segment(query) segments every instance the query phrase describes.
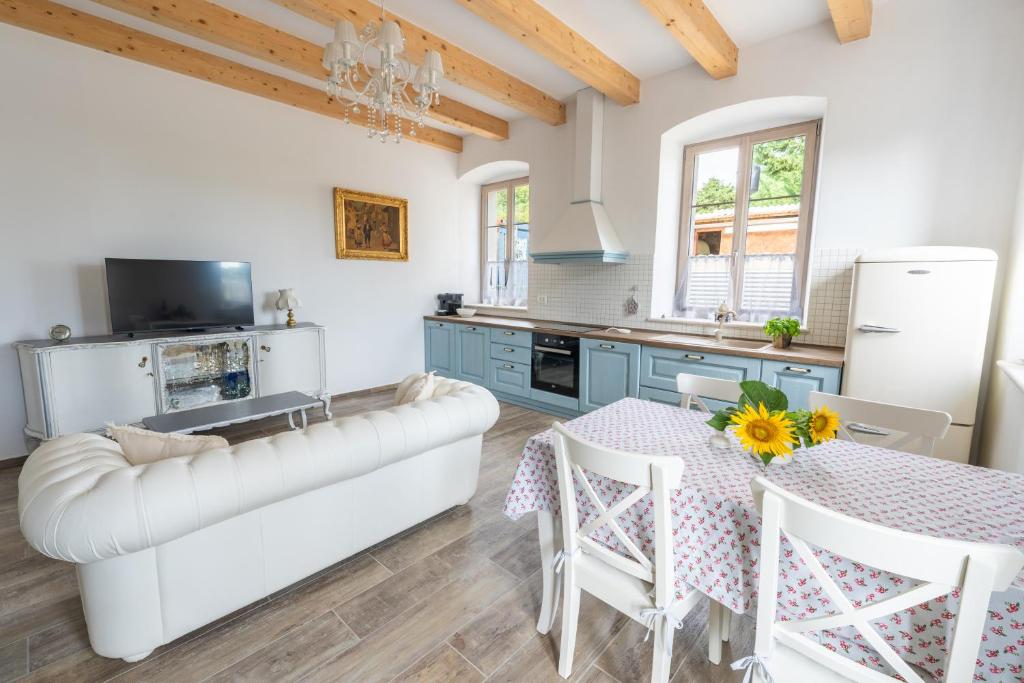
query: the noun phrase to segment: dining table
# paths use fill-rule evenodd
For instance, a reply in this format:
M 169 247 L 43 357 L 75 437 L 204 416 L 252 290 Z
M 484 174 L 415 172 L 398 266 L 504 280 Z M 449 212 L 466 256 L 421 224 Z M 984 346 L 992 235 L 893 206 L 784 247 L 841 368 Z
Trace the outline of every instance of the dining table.
M 749 485 L 758 474 L 809 500 L 864 521 L 919 534 L 977 542 L 1009 544 L 1024 551 L 1024 475 L 959 463 L 837 439 L 799 450 L 791 460 L 766 466 L 742 450 L 732 434 L 729 449 L 712 446 L 708 413 L 627 397 L 565 423 L 566 428 L 583 439 L 613 449 L 683 459 L 683 478 L 671 498 L 676 588 L 681 593 L 696 589 L 738 615 L 756 609 L 760 546 L 760 517 Z M 551 429 L 528 439 L 504 503 L 504 514 L 513 520 L 536 511 L 542 564 L 543 594 L 537 630 L 548 632 L 556 616 L 558 590 L 554 559 L 562 544 L 559 517 L 559 491 Z M 900 657 L 940 680 L 956 615 L 958 596 L 957 591 L 871 623 Z M 975 681 L 1024 681 L 1024 571 L 1006 591 L 993 594 L 977 660 Z M 911 590 L 915 581 L 841 557 L 817 547 L 815 554 L 856 608 Z M 803 566 L 784 537 L 777 619 L 803 619 L 837 612 L 807 567 Z M 865 665 L 893 674 L 856 631 L 838 629 L 817 634 L 818 642 Z M 641 551 L 654 558 L 652 508 L 641 500 L 618 518 L 623 528 Z M 589 474 L 591 484 L 606 507 L 629 495 L 633 486 Z M 583 524 L 598 512 L 577 482 L 576 491 Z M 624 552 L 612 531 L 597 529 L 592 537 L 615 551 Z

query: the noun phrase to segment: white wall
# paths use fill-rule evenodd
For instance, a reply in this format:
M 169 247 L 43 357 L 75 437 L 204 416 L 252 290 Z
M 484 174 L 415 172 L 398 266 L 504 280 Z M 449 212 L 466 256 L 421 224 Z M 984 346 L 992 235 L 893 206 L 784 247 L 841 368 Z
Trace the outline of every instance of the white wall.
M 393 382 L 422 367 L 422 315 L 433 310 L 436 292 L 459 291 L 467 267 L 458 227 L 456 155 L 410 142 L 386 146 L 365 140 L 363 129 L 186 77 L 0 24 L 0 290 L 6 295 L 0 340 L 0 458 L 23 454 L 24 411 L 19 373 L 11 340 L 43 337 L 52 323 L 69 323 L 76 335 L 109 333 L 102 270 L 104 256 L 252 260 L 258 323 L 283 322 L 282 315 L 265 307 L 265 298 L 280 287 L 294 287 L 305 305 L 297 317 L 328 326 L 328 388 L 339 393 Z M 394 263 L 334 259 L 332 186 L 403 196 L 409 200 L 410 262 Z
M 876 6 L 872 35 L 866 40 L 840 46 L 830 21 L 741 50 L 739 76 L 721 81 L 712 80 L 696 64 L 642 83 L 641 104 L 626 108 L 606 103 L 604 157 L 604 204 L 627 249 L 648 259 L 655 249 L 661 136 L 671 128 L 702 113 L 754 99 L 798 95 L 827 99 L 814 237 L 816 249 L 860 249 L 900 245 L 956 244 L 1006 250 L 1024 136 L 1024 41 L 1020 40 L 1024 6 L 1019 0 L 898 0 Z M 568 125 L 556 128 L 529 119 L 514 123 L 510 141 L 493 142 L 470 137 L 458 165 L 465 171 L 497 158 L 525 159 L 531 166 L 534 234 L 548 230 L 568 200 L 572 110 Z M 545 292 L 531 289 L 531 309 Z M 603 266 L 609 279 L 616 279 L 616 266 Z
M 1024 408 L 1024 387 L 1018 386 L 1000 367 L 992 367 L 984 418 L 985 427 L 980 438 L 980 463 L 987 466 L 1024 474 L 1024 425 L 1021 421 L 1021 412 Z M 992 355 L 993 359 L 1024 363 L 1024 162 L 1021 166 L 1012 242 L 1003 259 L 1002 265 L 1005 273 L 1004 295 L 999 316 L 999 328 Z

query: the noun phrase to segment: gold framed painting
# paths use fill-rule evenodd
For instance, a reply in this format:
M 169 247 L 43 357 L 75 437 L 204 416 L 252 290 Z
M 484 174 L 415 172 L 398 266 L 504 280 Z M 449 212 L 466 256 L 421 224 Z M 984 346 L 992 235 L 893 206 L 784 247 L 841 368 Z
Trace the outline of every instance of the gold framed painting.
M 408 260 L 408 234 L 407 217 L 408 201 L 404 199 L 334 187 L 336 255 L 337 259 Z

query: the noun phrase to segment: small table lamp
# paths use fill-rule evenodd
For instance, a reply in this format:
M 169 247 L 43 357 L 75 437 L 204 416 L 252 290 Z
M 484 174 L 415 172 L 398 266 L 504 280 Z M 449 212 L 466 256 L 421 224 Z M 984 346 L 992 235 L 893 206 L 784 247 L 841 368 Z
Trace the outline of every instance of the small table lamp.
M 276 303 L 277 310 L 288 310 L 287 323 L 287 327 L 296 327 L 296 322 L 294 316 L 294 309 L 301 307 L 301 302 L 294 294 L 292 289 L 279 289 L 279 297 Z

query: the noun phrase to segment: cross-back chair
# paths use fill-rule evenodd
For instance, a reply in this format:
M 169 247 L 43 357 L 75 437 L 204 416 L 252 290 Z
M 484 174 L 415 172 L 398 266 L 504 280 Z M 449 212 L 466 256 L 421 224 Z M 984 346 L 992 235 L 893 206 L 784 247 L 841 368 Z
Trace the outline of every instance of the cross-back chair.
M 825 404 L 840 415 L 839 437 L 843 439 L 915 454 L 931 456 L 936 443 L 945 436 L 951 423 L 951 416 L 947 413 L 818 392 L 809 392 L 809 404 L 812 411 Z
M 671 491 L 679 487 L 684 467 L 682 460 L 674 457 L 645 455 L 609 449 L 580 439 L 557 422 L 553 425 L 561 510 L 563 549 L 556 558 L 556 568 L 564 578 L 561 641 L 558 670 L 563 678 L 571 675 L 582 590 L 585 591 L 654 631 L 654 657 L 651 681 L 662 682 L 669 680 L 673 631 L 700 600 L 701 594 L 692 588 L 680 599 L 675 588 L 671 500 Z M 622 527 L 618 518 L 650 494 L 654 522 L 655 547 L 653 563 L 641 550 Z M 634 490 L 609 507 L 601 499 L 588 477 L 588 473 L 634 486 Z M 617 553 L 590 536 L 603 528 L 610 530 L 626 554 Z M 598 512 L 592 519 L 582 520 L 576 494 L 576 485 L 583 489 L 587 504 Z
M 888 665 L 909 683 L 924 683 L 924 678 L 889 645 L 870 622 L 900 612 L 959 589 L 960 601 L 954 629 L 949 640 L 949 656 L 945 666 L 945 682 L 972 681 L 992 591 L 1005 590 L 1024 565 L 1024 553 L 1010 546 L 947 540 L 901 531 L 852 518 L 806 500 L 758 476 L 750 483 L 762 519 L 759 594 L 754 655 L 747 663 L 753 667 L 755 681 L 765 681 L 765 668 L 775 682 L 855 680 L 867 683 L 891 683 L 895 679 L 830 650 L 802 633 L 852 626 Z M 848 559 L 920 582 L 908 591 L 856 609 L 812 552 L 811 545 Z M 779 582 L 781 534 L 785 534 L 795 552 L 792 561 L 802 560 L 837 612 L 800 620 L 776 621 Z

